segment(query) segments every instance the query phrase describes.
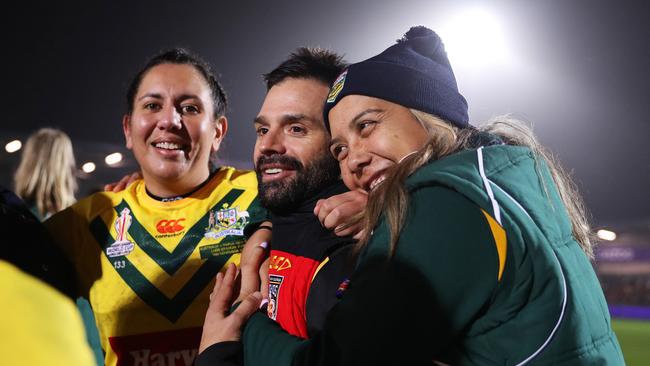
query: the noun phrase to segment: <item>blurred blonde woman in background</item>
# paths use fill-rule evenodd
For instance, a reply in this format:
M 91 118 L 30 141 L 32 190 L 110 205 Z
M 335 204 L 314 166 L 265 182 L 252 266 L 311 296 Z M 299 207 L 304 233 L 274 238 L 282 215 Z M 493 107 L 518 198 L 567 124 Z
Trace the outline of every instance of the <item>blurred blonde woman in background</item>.
M 23 199 L 33 214 L 42 222 L 52 215 L 70 206 L 76 202 L 75 193 L 78 187 L 76 178 L 74 173 L 76 165 L 71 141 L 68 135 L 60 130 L 52 128 L 42 128 L 31 135 L 28 139 L 22 154 L 21 161 L 14 177 L 15 193 Z M 95 324 L 95 320 L 89 305 L 85 299 L 77 298 L 76 302 L 83 319 L 88 343 L 92 348 L 97 364 L 103 364 L 103 355 L 99 341 L 98 331 Z
M 21 162 L 14 177 L 16 193 L 25 200 L 31 210 L 41 221 L 55 213 L 75 203 L 75 193 L 77 189 L 77 182 L 74 175 L 75 161 L 70 138 L 61 130 L 50 128 L 42 128 L 30 136 L 23 151 Z

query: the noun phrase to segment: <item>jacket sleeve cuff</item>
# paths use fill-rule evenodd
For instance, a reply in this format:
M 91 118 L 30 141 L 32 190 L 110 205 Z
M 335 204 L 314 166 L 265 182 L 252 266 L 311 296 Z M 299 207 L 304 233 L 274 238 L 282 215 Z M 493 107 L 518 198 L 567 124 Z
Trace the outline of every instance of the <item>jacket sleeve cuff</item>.
M 239 341 L 227 341 L 216 343 L 210 346 L 197 356 L 194 366 L 236 366 L 243 365 L 243 352 L 242 343 Z

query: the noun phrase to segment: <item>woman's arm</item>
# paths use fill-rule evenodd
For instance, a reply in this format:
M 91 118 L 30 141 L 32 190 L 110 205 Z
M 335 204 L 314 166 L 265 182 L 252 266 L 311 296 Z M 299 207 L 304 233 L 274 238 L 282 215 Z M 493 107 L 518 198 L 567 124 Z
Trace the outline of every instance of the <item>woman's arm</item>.
M 209 347 L 220 342 L 224 342 L 239 341 L 241 334 L 240 330 L 250 315 L 258 309 L 263 295 L 258 291 L 252 293 L 237 301 L 238 305 L 231 312 L 229 310 L 235 296 L 237 269 L 235 265 L 232 263 L 228 265 L 225 273 L 218 273 L 216 279 L 208 309 L 206 313 L 201 341 L 199 348 L 199 353 L 201 353 Z
M 368 250 L 341 302 L 329 312 L 324 329 L 310 340 L 300 340 L 285 333 L 273 322 L 260 314 L 254 314 L 249 321 L 243 335 L 246 365 L 338 365 L 377 364 L 408 364 L 429 363 L 435 359 L 450 360 L 445 356 L 460 345 L 460 340 L 474 320 L 483 313 L 498 282 L 498 254 L 488 223 L 481 209 L 455 191 L 440 187 L 426 187 L 411 194 L 409 214 L 394 257 L 388 260 L 388 232 L 382 224 L 376 229 Z
M 267 248 L 271 238 L 271 222 L 263 222 L 250 237 L 243 248 L 239 271 L 243 279 L 241 283 L 237 283 L 237 271 L 233 265 L 229 266 L 224 274 L 220 273 L 217 275 L 205 321 L 196 366 L 204 365 L 235 366 L 243 364 L 242 344 L 239 340 L 243 321 L 259 307 L 258 295 L 262 296 L 268 286 L 267 272 L 260 269 L 266 264 Z M 233 316 L 226 316 L 229 312 L 232 299 L 237 293 L 237 285 L 240 286 L 238 303 L 244 301 L 244 306 L 234 312 Z M 251 301 L 257 305 L 252 307 Z M 260 292 L 260 282 L 262 287 Z

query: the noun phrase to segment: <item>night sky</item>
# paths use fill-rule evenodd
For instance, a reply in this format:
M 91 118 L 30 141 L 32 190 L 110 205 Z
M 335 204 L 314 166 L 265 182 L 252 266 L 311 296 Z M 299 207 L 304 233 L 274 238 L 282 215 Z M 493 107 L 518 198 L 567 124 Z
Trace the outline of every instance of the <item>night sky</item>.
M 0 131 L 1 145 L 15 138 L 23 138 L 38 128 L 48 126 L 59 127 L 72 137 L 78 166 L 91 159 L 99 166 L 96 172 L 82 180 L 81 196 L 104 182 L 114 180 L 137 167 L 130 156 L 120 168 L 110 168 L 103 163 L 103 156 L 114 151 L 126 152 L 120 121 L 125 107 L 124 95 L 129 80 L 149 56 L 169 47 L 183 46 L 203 56 L 220 76 L 229 98 L 229 131 L 220 154 L 222 161 L 243 168 L 250 168 L 255 134 L 252 124 L 265 93 L 261 75 L 274 67 L 299 46 L 323 46 L 339 52 L 350 62 L 360 61 L 386 49 L 412 25 L 424 25 L 441 32 L 454 20 L 453 30 L 476 28 L 471 20 L 462 21 L 465 10 L 480 6 L 498 19 L 507 48 L 506 62 L 489 61 L 503 52 L 485 40 L 480 52 L 461 59 L 450 54 L 460 89 L 469 102 L 471 123 L 478 124 L 494 115 L 508 113 L 532 123 L 540 139 L 572 173 L 584 195 L 595 224 L 617 226 L 650 221 L 650 155 L 647 142 L 650 135 L 650 6 L 648 1 L 403 1 L 273 1 L 148 1 L 22 2 L 3 11 L 4 45 L 4 116 Z M 10 186 L 12 171 L 17 165 L 18 154 L 10 154 L 0 151 L 1 185 Z

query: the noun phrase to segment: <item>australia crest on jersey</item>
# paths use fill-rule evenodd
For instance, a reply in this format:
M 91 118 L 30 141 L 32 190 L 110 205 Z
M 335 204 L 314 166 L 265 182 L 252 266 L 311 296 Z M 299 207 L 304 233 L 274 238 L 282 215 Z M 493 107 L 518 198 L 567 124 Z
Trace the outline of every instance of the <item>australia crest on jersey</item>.
M 240 210 L 238 206 L 232 207 L 225 205 L 219 210 L 211 210 L 209 213 L 208 226 L 204 235 L 206 238 L 217 239 L 229 235 L 244 236 L 244 229 L 249 220 L 249 215 L 248 211 Z
M 127 255 L 133 251 L 135 244 L 128 240 L 127 237 L 128 230 L 132 223 L 132 217 L 129 208 L 124 208 L 121 212 L 119 217 L 115 221 L 114 226 L 116 233 L 116 241 L 106 248 L 106 255 L 111 258 Z

